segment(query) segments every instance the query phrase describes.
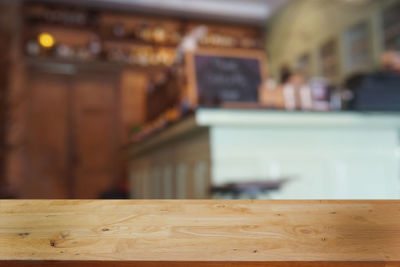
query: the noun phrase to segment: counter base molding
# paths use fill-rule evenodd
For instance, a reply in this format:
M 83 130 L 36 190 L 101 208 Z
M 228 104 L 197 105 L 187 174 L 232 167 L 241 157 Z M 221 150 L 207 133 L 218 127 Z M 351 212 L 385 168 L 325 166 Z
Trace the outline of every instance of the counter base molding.
M 298 266 L 400 266 L 400 201 L 276 201 L 254 200 L 76 200 L 0 200 L 0 266 Z

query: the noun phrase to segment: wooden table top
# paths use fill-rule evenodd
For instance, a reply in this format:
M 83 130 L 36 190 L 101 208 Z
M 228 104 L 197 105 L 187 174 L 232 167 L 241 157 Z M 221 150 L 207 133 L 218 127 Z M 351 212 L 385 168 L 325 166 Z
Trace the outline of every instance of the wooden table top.
M 400 266 L 400 201 L 289 201 L 231 200 L 0 200 L 0 266 L 182 266 L 385 266 Z

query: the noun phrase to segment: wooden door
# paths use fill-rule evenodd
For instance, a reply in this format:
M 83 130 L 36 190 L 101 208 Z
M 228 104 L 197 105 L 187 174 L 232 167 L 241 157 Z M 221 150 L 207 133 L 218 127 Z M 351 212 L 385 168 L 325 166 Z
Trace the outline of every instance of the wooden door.
M 27 155 L 26 178 L 20 191 L 21 197 L 30 198 L 97 198 L 103 192 L 111 189 L 119 177 L 119 139 L 119 105 L 117 99 L 119 95 L 117 74 L 79 72 L 74 75 L 67 75 L 53 74 L 31 70 L 28 82 L 29 87 L 28 112 Z
M 69 151 L 68 142 L 68 109 L 70 89 L 68 85 L 68 81 L 67 76 L 37 72 L 33 72 L 30 76 L 27 85 L 29 86 L 28 115 L 27 152 L 27 166 L 26 175 L 22 189 L 21 196 L 29 198 L 65 198 L 69 196 L 68 187 L 69 171 L 70 166 L 68 160 Z
M 119 106 L 117 101 L 118 91 L 118 83 L 116 75 L 111 74 L 93 73 L 83 73 L 74 79 L 72 87 L 74 91 L 74 109 L 73 113 L 74 119 L 73 133 L 74 145 L 74 155 L 73 159 L 74 171 L 74 198 L 98 198 L 102 192 L 110 189 L 118 178 L 118 145 L 119 127 L 118 115 Z

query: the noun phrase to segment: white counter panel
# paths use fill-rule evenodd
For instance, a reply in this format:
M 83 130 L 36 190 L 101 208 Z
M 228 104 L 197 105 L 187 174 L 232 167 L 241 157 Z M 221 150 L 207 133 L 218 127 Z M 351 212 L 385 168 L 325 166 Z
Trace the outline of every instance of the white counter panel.
M 395 199 L 400 198 L 400 149 L 399 145 L 400 129 L 400 118 L 399 114 L 365 113 L 300 113 L 226 110 L 205 110 L 198 111 L 196 118 L 199 125 L 210 127 L 211 156 L 213 165 L 212 172 L 212 180 L 215 185 L 237 182 L 271 179 L 290 178 L 289 182 L 278 192 L 271 195 L 275 198 L 298 199 L 374 199 L 386 198 Z

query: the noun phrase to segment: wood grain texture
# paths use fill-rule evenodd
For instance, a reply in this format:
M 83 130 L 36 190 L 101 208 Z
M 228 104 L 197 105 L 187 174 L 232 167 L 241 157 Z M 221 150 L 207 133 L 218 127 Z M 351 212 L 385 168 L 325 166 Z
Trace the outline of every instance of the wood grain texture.
M 143 261 L 154 267 L 154 261 L 178 262 L 175 266 L 182 266 L 179 262 L 215 262 L 216 266 L 235 266 L 236 261 L 240 266 L 258 266 L 257 262 L 272 264 L 259 266 L 387 266 L 399 266 L 400 256 L 400 201 L 264 201 L 242 200 L 235 201 L 213 200 L 64 200 L 0 200 L 0 260 L 28 260 L 23 266 L 29 266 L 29 260 L 80 261 L 89 261 L 88 266 L 98 266 L 95 261 L 132 262 Z M 230 262 L 234 265 L 217 265 L 222 262 Z M 242 265 L 243 262 L 252 262 L 256 265 Z M 122 263 L 113 266 L 129 266 Z M 69 266 L 61 262 L 59 266 Z M 320 265 L 311 265 L 316 261 Z M 344 264 L 331 265 L 340 262 Z
M 176 267 L 255 267 L 396 267 L 400 266 L 399 262 L 394 263 L 376 262 L 228 262 L 224 261 L 216 262 L 159 262 L 155 261 L 151 262 L 127 261 L 4 261 L 0 261 L 0 267 L 106 267 L 157 267 L 161 266 Z

